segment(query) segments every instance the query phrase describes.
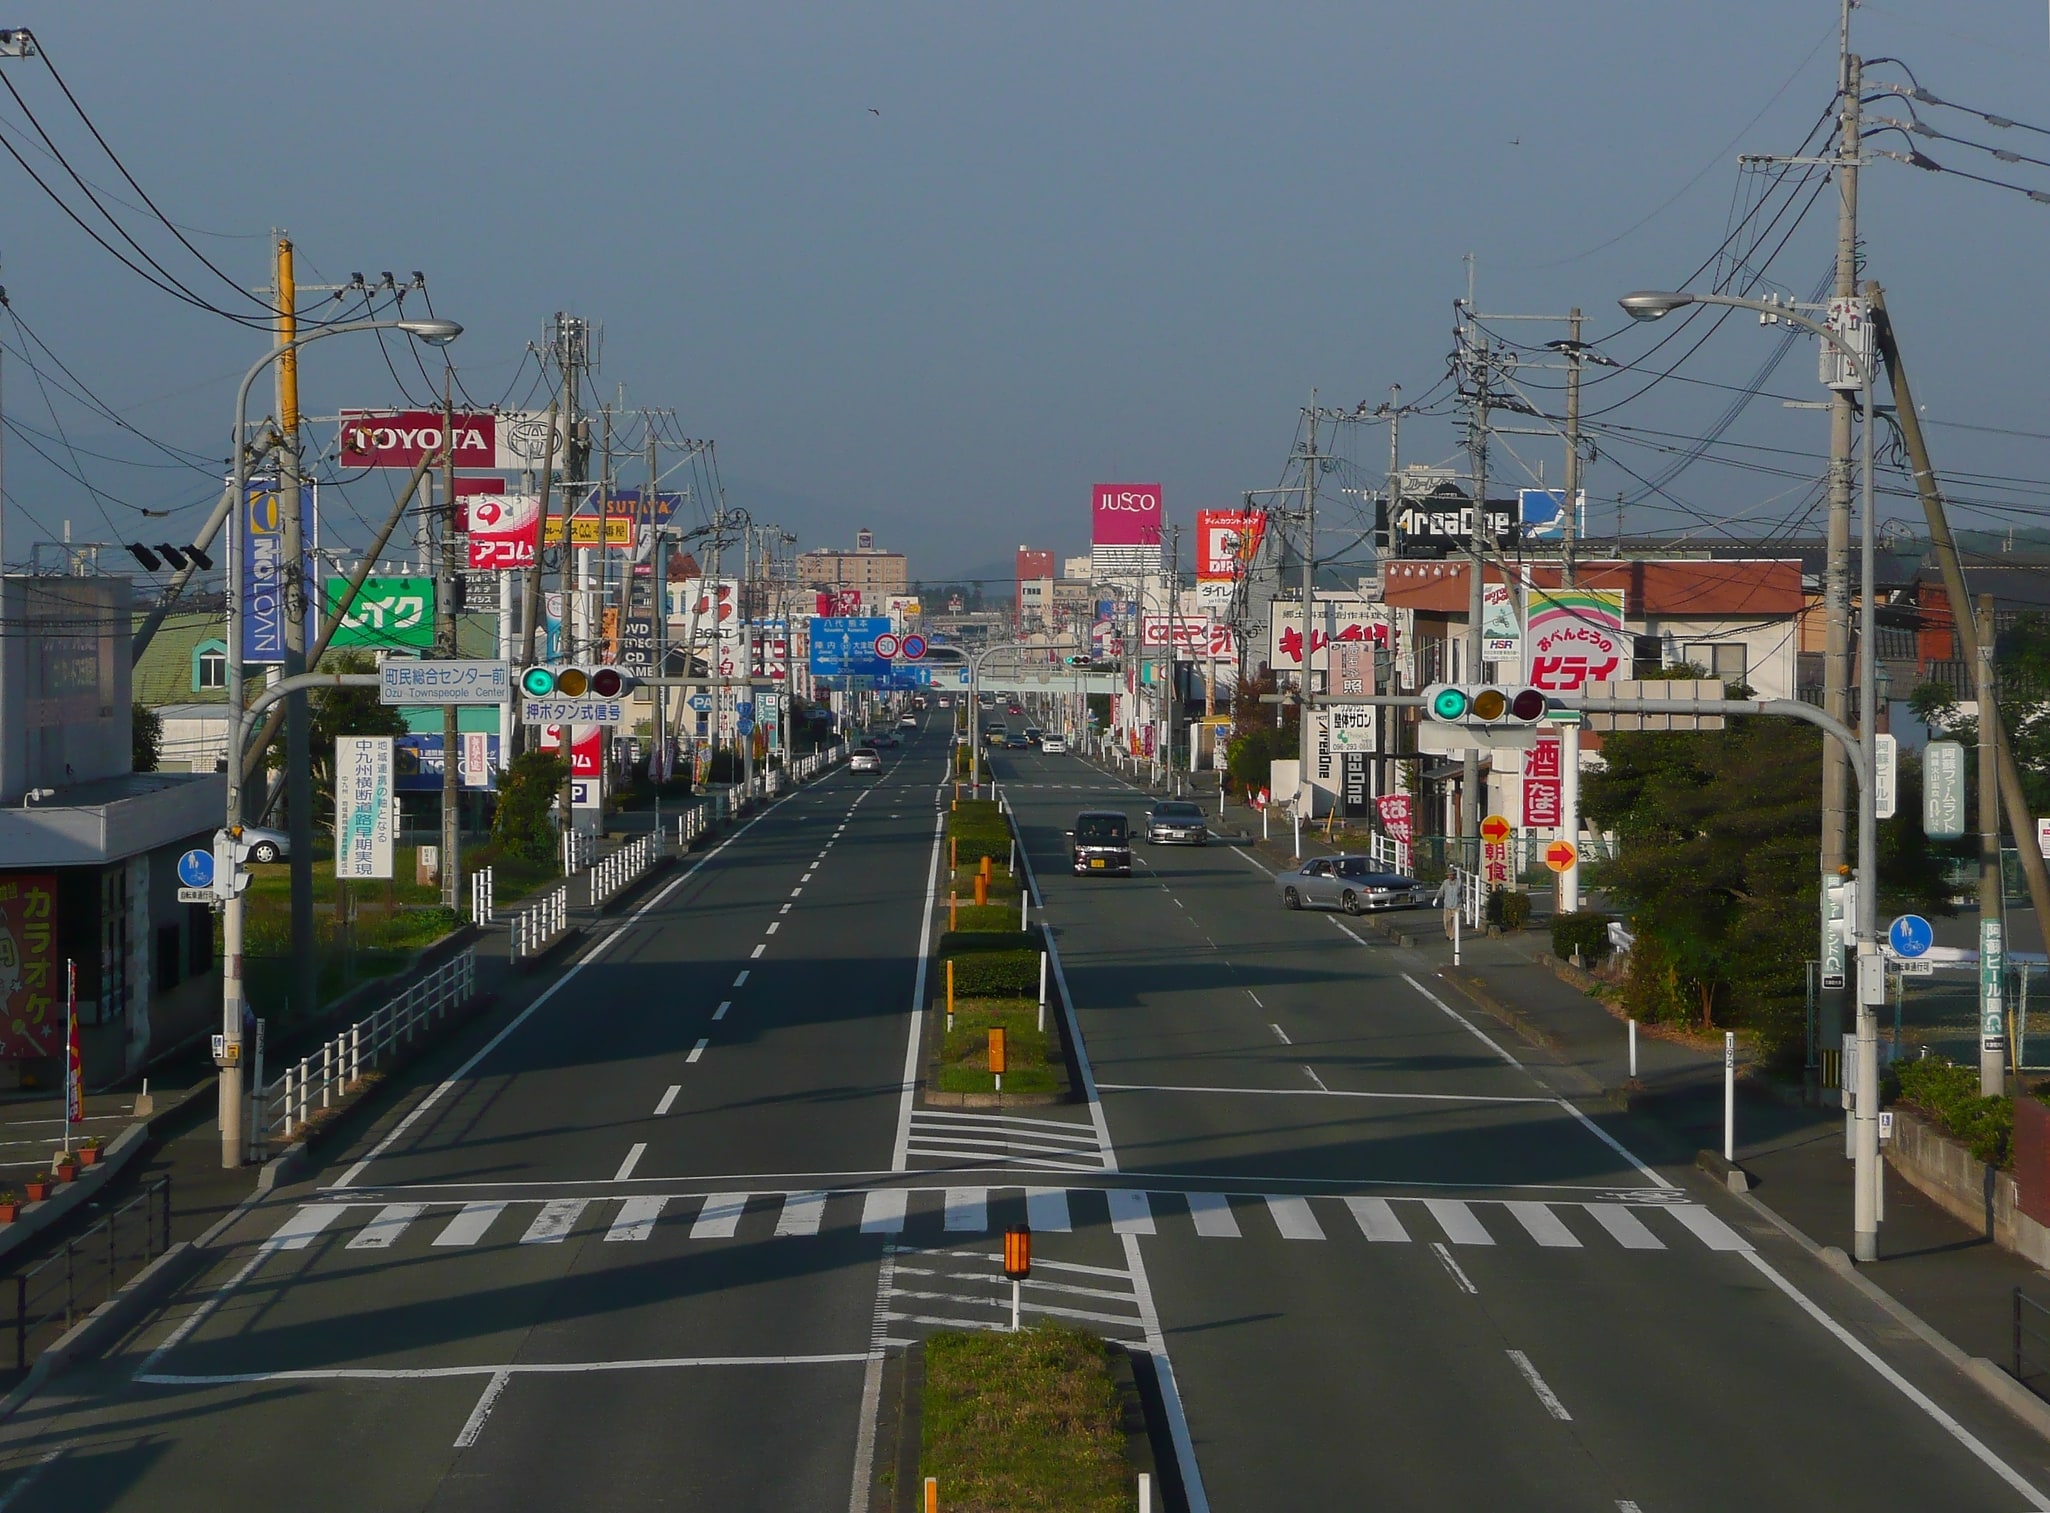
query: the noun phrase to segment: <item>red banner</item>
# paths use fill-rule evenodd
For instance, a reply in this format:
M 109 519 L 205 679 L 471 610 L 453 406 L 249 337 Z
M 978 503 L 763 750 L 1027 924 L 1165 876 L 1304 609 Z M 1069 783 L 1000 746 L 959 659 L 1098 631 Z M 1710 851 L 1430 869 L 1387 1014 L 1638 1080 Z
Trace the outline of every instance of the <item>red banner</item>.
M 84 1120 L 83 1070 L 77 1008 L 76 963 L 66 959 L 66 1038 L 67 1050 L 66 1119 L 68 1124 L 81 1124 Z M 67 1136 L 66 1147 L 70 1144 Z
M 57 994 L 56 890 L 54 875 L 32 874 L 0 877 L 0 1058 L 19 1059 L 59 1055 L 63 1031 Z
M 1375 802 L 1384 828 L 1391 838 L 1403 844 L 1411 844 L 1413 839 L 1411 796 L 1407 794 L 1393 794 L 1380 796 Z
M 342 411 L 339 466 L 347 469 L 413 467 L 429 454 L 441 451 L 444 422 L 443 413 L 431 410 L 406 410 L 386 412 Z M 492 469 L 497 465 L 497 417 L 489 414 L 456 413 L 453 417 L 453 450 L 457 468 Z
M 467 566 L 472 570 L 513 570 L 533 565 L 540 535 L 540 498 L 533 494 L 479 495 L 469 502 Z
M 1557 737 L 1540 737 L 1534 746 L 1526 752 L 1523 785 L 1524 827 L 1555 829 L 1562 823 L 1561 742 Z

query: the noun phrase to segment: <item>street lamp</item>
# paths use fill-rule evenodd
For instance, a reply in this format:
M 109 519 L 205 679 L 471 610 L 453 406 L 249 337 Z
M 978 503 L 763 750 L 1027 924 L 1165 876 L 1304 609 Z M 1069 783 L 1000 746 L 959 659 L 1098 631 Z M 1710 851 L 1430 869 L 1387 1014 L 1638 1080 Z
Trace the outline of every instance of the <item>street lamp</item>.
M 1861 436 L 1861 602 L 1860 606 L 1859 741 L 1865 775 L 1860 778 L 1855 929 L 1857 940 L 1857 1081 L 1854 1118 L 1855 1191 L 1854 1198 L 1854 1247 L 1857 1261 L 1878 1259 L 1879 1150 L 1877 1040 L 1877 1010 L 1885 994 L 1877 925 L 1876 802 L 1870 775 L 1875 772 L 1877 683 L 1875 593 L 1876 538 L 1873 451 L 1873 376 L 1871 360 L 1828 326 L 1777 302 L 1711 293 L 1640 291 L 1623 296 L 1618 304 L 1636 320 L 1652 321 L 1695 303 L 1751 310 L 1805 329 L 1823 339 L 1840 353 L 1858 378 L 1865 421 Z
M 225 826 L 234 830 L 242 821 L 245 723 L 243 704 L 244 613 L 242 604 L 243 536 L 247 529 L 247 456 L 244 445 L 249 392 L 258 376 L 280 356 L 319 339 L 352 332 L 399 329 L 428 345 L 445 346 L 461 334 L 463 328 L 452 320 L 362 320 L 320 327 L 274 346 L 248 370 L 237 389 L 231 445 L 232 458 L 226 570 L 226 656 L 227 750 Z M 223 909 L 222 1055 L 219 1082 L 222 1163 L 227 1170 L 241 1166 L 243 1157 L 243 1073 L 242 1050 L 244 903 L 239 891 L 226 898 Z M 285 501 L 283 508 L 297 510 L 298 500 Z M 299 571 L 294 562 L 286 570 Z

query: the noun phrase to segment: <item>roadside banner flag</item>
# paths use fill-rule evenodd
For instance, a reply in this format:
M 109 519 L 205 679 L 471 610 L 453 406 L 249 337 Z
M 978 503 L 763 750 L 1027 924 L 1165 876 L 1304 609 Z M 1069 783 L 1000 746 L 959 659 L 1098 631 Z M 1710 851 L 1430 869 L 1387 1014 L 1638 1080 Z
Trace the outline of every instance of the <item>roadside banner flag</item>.
M 67 1125 L 84 1123 L 83 1073 L 77 1009 L 76 970 L 75 960 L 66 959 L 66 1042 L 67 1048 L 66 1079 L 66 1115 Z

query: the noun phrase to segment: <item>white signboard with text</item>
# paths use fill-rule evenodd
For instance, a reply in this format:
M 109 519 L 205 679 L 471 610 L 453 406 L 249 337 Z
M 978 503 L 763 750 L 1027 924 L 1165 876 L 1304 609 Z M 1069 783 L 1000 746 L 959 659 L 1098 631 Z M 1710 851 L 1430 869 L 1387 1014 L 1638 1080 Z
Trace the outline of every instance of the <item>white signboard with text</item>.
M 394 737 L 341 736 L 336 739 L 336 877 L 343 880 L 379 880 L 393 877 L 394 803 Z

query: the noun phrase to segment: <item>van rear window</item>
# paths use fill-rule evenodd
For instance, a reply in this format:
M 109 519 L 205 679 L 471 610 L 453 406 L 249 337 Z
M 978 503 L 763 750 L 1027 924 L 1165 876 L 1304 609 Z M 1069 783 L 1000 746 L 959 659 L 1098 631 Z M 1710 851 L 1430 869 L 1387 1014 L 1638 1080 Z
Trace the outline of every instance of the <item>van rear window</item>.
M 1076 826 L 1076 839 L 1087 842 L 1123 842 L 1127 837 L 1127 823 L 1123 816 L 1085 816 L 1078 818 Z

